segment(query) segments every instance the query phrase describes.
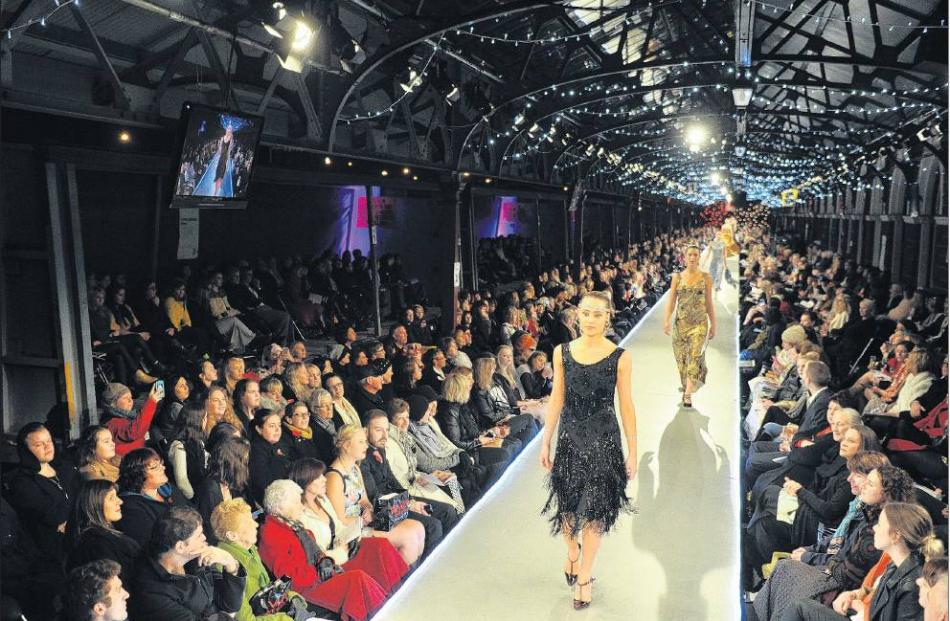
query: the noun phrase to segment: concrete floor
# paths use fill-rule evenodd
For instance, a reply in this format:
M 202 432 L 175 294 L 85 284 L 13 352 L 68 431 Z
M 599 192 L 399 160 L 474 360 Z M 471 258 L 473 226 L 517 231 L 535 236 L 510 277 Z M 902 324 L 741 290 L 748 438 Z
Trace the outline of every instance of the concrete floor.
M 562 567 L 566 552 L 561 539 L 549 537 L 547 522 L 538 514 L 546 498 L 543 486 L 544 473 L 537 462 L 541 443 L 534 441 L 483 500 L 374 618 L 388 620 L 450 619 L 473 620 L 591 620 L 624 619 L 676 621 L 739 620 L 738 487 L 737 290 L 727 286 L 717 295 L 718 335 L 707 347 L 708 382 L 694 398 L 694 410 L 679 407 L 678 378 L 669 338 L 662 334 L 663 298 L 621 344 L 634 352 L 633 393 L 637 413 L 640 461 L 639 474 L 627 492 L 635 499 L 640 513 L 623 517 L 601 547 L 594 571 L 593 605 L 581 613 L 571 608 L 572 591 L 563 580 Z

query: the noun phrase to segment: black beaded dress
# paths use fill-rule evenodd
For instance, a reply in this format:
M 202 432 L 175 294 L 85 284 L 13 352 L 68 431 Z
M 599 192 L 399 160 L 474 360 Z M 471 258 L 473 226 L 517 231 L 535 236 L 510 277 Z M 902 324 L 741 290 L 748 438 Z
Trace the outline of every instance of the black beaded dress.
M 600 361 L 587 365 L 572 359 L 569 342 L 562 347 L 565 381 L 565 400 L 560 419 L 556 450 L 547 484 L 550 494 L 541 513 L 555 512 L 550 519 L 553 535 L 562 534 L 562 525 L 569 527 L 574 537 L 589 524 L 603 534 L 612 528 L 621 512 L 635 512 L 625 493 L 627 481 L 621 434 L 615 411 L 614 401 L 618 364 L 624 350 L 619 347 Z

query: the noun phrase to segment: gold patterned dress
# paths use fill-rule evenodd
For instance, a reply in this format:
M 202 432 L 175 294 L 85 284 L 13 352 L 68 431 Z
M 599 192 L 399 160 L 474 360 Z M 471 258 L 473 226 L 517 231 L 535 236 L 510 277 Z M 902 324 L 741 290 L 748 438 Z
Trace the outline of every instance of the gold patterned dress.
M 708 321 L 705 300 L 705 290 L 706 286 L 705 275 L 696 282 L 686 285 L 681 273 L 678 286 L 674 325 L 672 337 L 673 349 L 681 380 L 681 385 L 685 387 L 688 380 L 692 380 L 693 390 L 698 390 L 705 382 L 707 371 L 705 360 L 705 348 L 708 329 Z

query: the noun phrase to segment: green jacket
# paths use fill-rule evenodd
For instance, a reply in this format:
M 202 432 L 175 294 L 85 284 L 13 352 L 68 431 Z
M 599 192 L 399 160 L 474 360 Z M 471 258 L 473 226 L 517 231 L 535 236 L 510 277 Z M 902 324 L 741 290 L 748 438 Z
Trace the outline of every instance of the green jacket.
M 268 585 L 272 580 L 260 557 L 256 545 L 248 550 L 226 542 L 219 542 L 218 546 L 233 555 L 244 569 L 247 575 L 245 582 L 245 590 L 241 607 L 234 618 L 238 621 L 294 621 L 293 617 L 285 613 L 280 613 L 269 615 L 255 616 L 251 610 L 250 601 L 251 597 L 261 589 Z M 289 590 L 290 597 L 303 598 L 298 593 Z

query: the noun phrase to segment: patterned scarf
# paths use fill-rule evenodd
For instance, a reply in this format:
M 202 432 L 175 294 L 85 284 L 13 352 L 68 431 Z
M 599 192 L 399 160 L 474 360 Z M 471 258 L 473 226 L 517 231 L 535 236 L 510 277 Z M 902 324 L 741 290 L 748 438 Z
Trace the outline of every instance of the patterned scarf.
M 861 497 L 855 497 L 850 503 L 846 514 L 830 538 L 827 553 L 834 556 L 840 549 L 847 535 L 849 524 L 858 513 L 862 506 Z

